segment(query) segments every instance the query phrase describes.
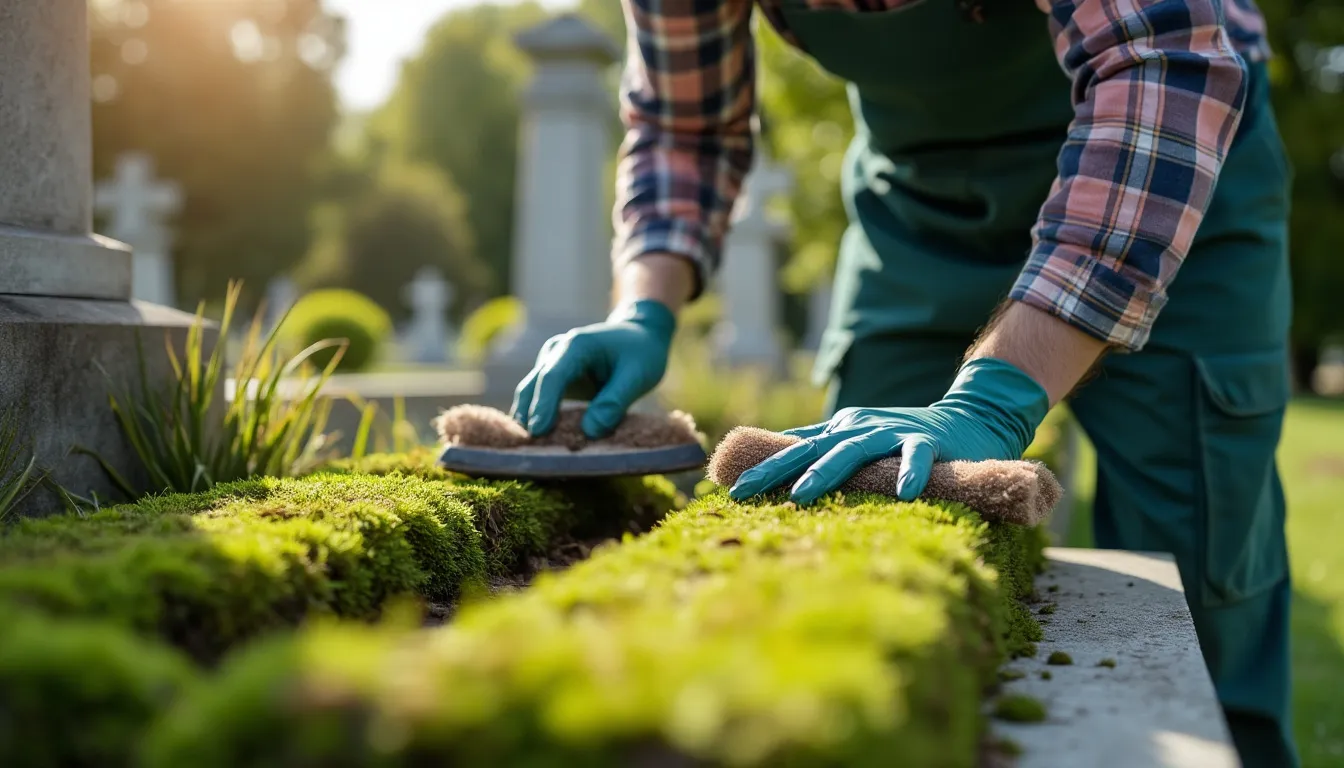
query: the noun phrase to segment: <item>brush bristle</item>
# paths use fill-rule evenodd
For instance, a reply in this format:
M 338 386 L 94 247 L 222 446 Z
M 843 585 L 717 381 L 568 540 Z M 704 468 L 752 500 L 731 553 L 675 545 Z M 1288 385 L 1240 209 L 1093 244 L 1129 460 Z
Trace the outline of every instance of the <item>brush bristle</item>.
M 963 503 L 987 519 L 1025 525 L 1034 525 L 1047 517 L 1062 497 L 1062 489 L 1052 472 L 1038 461 L 973 461 L 936 462 L 921 498 Z M 731 487 L 744 472 L 791 445 L 800 442 L 800 438 L 752 427 L 738 427 L 729 432 L 715 449 L 708 466 L 708 478 L 718 486 Z M 899 457 L 888 457 L 864 466 L 842 486 L 840 490 L 884 494 L 894 497 L 901 461 Z
M 581 422 L 587 406 L 582 403 L 566 403 L 561 406 L 555 427 L 549 434 L 534 438 L 519 424 L 507 414 L 495 408 L 477 405 L 460 405 L 443 411 L 433 422 L 441 440 L 444 444 L 500 449 L 511 449 L 525 446 L 562 447 L 578 451 L 591 443 L 637 449 L 648 449 L 700 443 L 702 439 L 691 416 L 678 410 L 665 414 L 628 413 L 610 436 L 591 441 L 582 433 Z

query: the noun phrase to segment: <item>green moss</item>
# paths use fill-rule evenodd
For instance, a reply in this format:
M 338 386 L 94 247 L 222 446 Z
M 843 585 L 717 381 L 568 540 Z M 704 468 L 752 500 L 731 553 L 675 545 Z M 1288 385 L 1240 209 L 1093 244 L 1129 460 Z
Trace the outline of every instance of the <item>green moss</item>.
M 1056 609 L 1056 604 L 1051 603 L 1046 605 L 1039 609 L 1038 613 L 1041 615 L 1049 615 L 1055 613 Z
M 1052 584 L 1047 587 L 1047 591 L 1051 593 L 1057 593 L 1060 588 L 1058 584 Z
M 209 494 L 164 496 L 100 512 L 87 519 L 67 516 L 19 524 L 0 541 L 0 604 L 28 606 L 55 616 L 100 618 L 161 637 L 207 661 L 240 640 L 323 613 L 362 619 L 376 618 L 386 599 L 413 592 L 439 600 L 454 598 L 464 585 L 484 579 L 485 559 L 471 509 L 436 484 L 408 478 L 322 476 L 303 480 L 272 480 L 222 486 Z
M 1043 703 L 1033 697 L 1022 695 L 1010 695 L 1002 697 L 995 703 L 994 716 L 999 719 L 1014 722 L 1040 722 L 1045 720 L 1047 716 L 1047 711 Z
M 1068 653 L 1061 651 L 1053 651 L 1047 659 L 1047 664 L 1054 665 L 1070 665 L 1074 662 Z
M 386 628 L 317 626 L 286 640 L 264 644 L 232 660 L 214 684 L 193 696 L 159 725 L 149 742 L 147 766 L 293 765 L 405 765 L 435 763 L 615 767 L 667 756 L 706 764 L 887 766 L 893 753 L 913 765 L 974 766 L 983 729 L 980 694 L 1008 655 L 1012 608 L 1029 585 L 1040 554 L 1010 549 L 1039 545 L 1038 537 L 986 525 L 965 509 L 856 497 L 805 510 L 788 504 L 737 505 L 714 494 L 669 517 L 649 534 L 597 550 L 593 557 L 561 573 L 542 574 L 530 590 L 484 603 L 467 603 L 449 627 L 418 633 Z
M 358 460 L 337 461 L 324 468 L 326 472 L 383 476 L 410 476 L 432 481 L 449 482 L 456 488 L 508 489 L 515 499 L 514 514 L 525 513 L 528 519 L 517 523 L 516 531 L 501 531 L 512 545 L 497 559 L 505 572 L 516 570 L 516 564 L 508 559 L 544 555 L 548 544 L 561 537 L 602 538 L 647 530 L 672 511 L 684 507 L 686 500 L 667 478 L 659 476 L 524 482 L 474 479 L 443 469 L 437 465 L 437 455 L 426 450 L 403 454 L 374 454 Z M 487 521 L 483 532 L 487 533 L 487 551 L 491 527 Z
M 1116 660 L 1111 658 L 1105 658 L 1098 662 L 1098 667 L 1115 668 L 1117 665 Z
M 1008 757 L 1019 757 L 1024 754 L 1024 749 L 1018 742 L 1006 737 L 1000 737 L 994 743 L 994 750 L 999 754 Z
M 998 672 L 999 680 L 1006 682 L 1013 681 L 1021 679 L 1025 677 L 1025 672 L 1017 669 L 1003 669 Z
M 1040 673 L 1040 679 L 1048 681 L 1052 679 L 1052 673 L 1048 670 L 1042 670 Z
M 196 681 L 192 664 L 174 651 L 103 622 L 57 622 L 30 612 L 0 609 L 0 765 L 34 768 L 62 767 L 117 768 L 131 765 L 141 737 L 158 717 Z

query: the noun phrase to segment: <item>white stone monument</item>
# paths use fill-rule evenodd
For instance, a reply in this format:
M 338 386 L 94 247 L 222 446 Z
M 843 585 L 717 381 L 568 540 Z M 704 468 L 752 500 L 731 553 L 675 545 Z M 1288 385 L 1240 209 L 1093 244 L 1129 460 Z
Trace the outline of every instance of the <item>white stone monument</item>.
M 113 178 L 96 184 L 94 201 L 96 211 L 108 213 L 108 235 L 132 246 L 132 298 L 169 306 L 176 305 L 169 230 L 163 222 L 181 208 L 180 188 L 172 182 L 155 181 L 153 159 L 143 152 L 127 152 L 118 157 Z
M 762 148 L 758 147 L 755 162 L 745 181 L 734 211 L 733 221 L 726 239 L 718 283 L 725 307 L 725 319 L 716 332 L 720 355 L 731 365 L 759 365 L 778 370 L 784 366 L 784 350 L 780 338 L 782 293 L 778 281 L 776 258 L 779 245 L 788 234 L 788 228 L 767 213 L 766 206 L 775 195 L 786 193 L 792 188 L 793 178 L 788 169 L 772 164 Z
M 605 81 L 606 72 L 619 56 L 619 48 L 611 39 L 576 14 L 562 14 L 517 36 L 516 43 L 535 63 L 534 79 L 523 98 L 511 293 L 526 306 L 527 323 L 486 365 L 488 396 L 493 403 L 510 401 L 513 388 L 532 365 L 544 342 L 552 336 L 601 319 L 609 312 L 611 283 L 610 248 L 610 212 L 604 171 L 616 150 L 609 131 L 615 104 Z
M 448 310 L 454 297 L 453 288 L 435 267 L 427 265 L 420 268 L 405 289 L 405 299 L 413 312 L 404 340 L 404 346 L 411 360 L 418 363 L 441 364 L 448 362 L 452 356 L 450 349 L 452 333 L 448 317 Z

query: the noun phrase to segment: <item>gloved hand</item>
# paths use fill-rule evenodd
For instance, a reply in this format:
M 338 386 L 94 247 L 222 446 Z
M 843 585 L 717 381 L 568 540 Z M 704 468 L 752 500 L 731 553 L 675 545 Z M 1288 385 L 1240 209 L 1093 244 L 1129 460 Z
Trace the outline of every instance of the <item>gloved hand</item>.
M 840 486 L 862 467 L 881 458 L 901 454 L 902 460 L 896 490 L 899 499 L 910 501 L 923 491 L 935 461 L 1019 459 L 1033 439 L 1035 431 L 1049 410 L 1049 395 L 1039 384 L 1013 365 L 995 358 L 982 358 L 965 363 L 945 397 L 927 408 L 846 408 L 827 422 L 785 432 L 804 439 L 743 473 L 728 493 L 735 501 L 748 498 L 798 478 L 791 491 L 791 500 L 807 505 Z
M 672 339 L 676 326 L 675 314 L 665 305 L 655 300 L 638 300 L 618 307 L 602 322 L 578 328 L 549 339 L 543 347 L 533 369 L 518 385 L 511 411 L 512 416 L 534 436 L 547 435 L 554 427 L 560 404 L 566 390 L 572 384 L 587 377 L 601 387 L 589 404 L 581 423 L 582 432 L 591 440 L 606 436 L 618 425 L 631 405 L 657 385 L 665 373 Z

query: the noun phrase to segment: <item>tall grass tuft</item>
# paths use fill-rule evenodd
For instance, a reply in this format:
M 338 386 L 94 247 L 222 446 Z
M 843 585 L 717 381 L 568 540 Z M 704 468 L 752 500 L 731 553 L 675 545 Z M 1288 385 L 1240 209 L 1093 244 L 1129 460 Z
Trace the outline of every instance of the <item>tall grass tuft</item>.
M 17 506 L 41 480 L 37 475 L 37 460 L 30 444 L 21 438 L 17 420 L 12 409 L 7 409 L 0 417 L 0 523 L 9 517 Z
M 260 476 L 286 477 L 302 474 L 327 460 L 331 436 L 325 432 L 332 402 L 318 395 L 340 362 L 348 342 L 332 339 L 318 341 L 286 361 L 276 348 L 276 333 L 284 318 L 264 334 L 260 308 L 245 335 L 231 378 L 235 383 L 233 398 L 220 403 L 225 374 L 225 347 L 242 286 L 234 280 L 229 285 L 219 327 L 219 341 L 206 356 L 204 304 L 199 307 L 179 356 L 169 337 L 165 343 L 173 376 L 169 387 L 158 389 L 150 381 L 143 347 L 137 339 L 140 384 L 119 390 L 114 382 L 109 400 L 121 428 L 150 481 L 150 491 L 199 492 L 225 482 Z M 94 456 L 119 490 L 134 499 L 141 492 L 99 454 L 80 448 L 80 452 Z M 314 354 L 335 348 L 335 352 L 321 369 L 309 363 Z

